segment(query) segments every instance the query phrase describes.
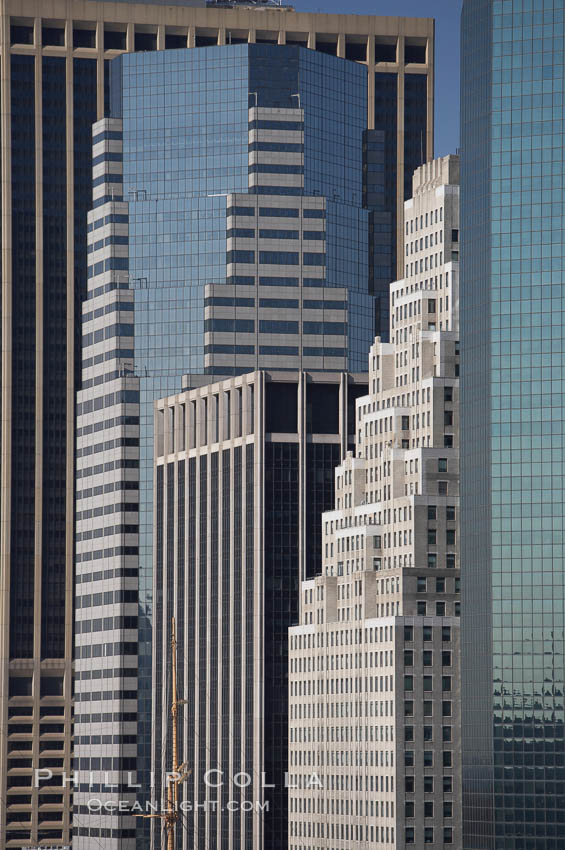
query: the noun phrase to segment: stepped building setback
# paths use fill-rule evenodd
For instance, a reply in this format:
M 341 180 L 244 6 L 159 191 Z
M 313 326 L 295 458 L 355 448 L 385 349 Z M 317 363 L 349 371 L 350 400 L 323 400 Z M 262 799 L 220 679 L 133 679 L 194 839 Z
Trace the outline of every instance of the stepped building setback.
M 289 630 L 289 850 L 378 847 L 385 849 L 461 847 L 459 607 L 459 304 L 459 158 L 450 156 L 427 163 L 415 172 L 412 199 L 405 204 L 405 277 L 391 285 L 390 344 L 376 339 L 369 356 L 369 395 L 356 401 L 356 444 L 335 472 L 335 506 L 322 517 L 322 574 L 301 584 L 300 624 Z

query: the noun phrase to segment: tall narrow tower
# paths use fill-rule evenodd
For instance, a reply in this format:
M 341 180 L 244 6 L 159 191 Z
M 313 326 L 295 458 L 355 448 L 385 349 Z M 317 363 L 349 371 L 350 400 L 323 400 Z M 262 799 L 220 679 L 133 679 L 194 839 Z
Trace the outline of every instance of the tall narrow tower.
M 412 199 L 405 204 L 405 278 L 391 285 L 391 343 L 375 342 L 369 354 L 369 395 L 356 401 L 356 444 L 336 471 L 335 508 L 323 514 L 323 574 L 301 584 L 300 624 L 289 630 L 289 850 L 371 847 L 395 848 L 461 847 L 459 604 L 459 327 L 458 302 L 459 158 L 450 156 L 423 165 L 414 175 Z
M 464 609 L 462 623 L 463 697 L 464 847 L 468 850 L 520 849 L 555 850 L 565 845 L 564 785 L 565 773 L 565 730 L 564 499 L 563 480 L 565 335 L 563 317 L 565 258 L 563 227 L 564 145 L 563 63 L 564 9 L 562 0 L 501 2 L 464 0 L 462 19 L 462 258 L 461 339 L 464 356 L 462 375 L 462 566 Z

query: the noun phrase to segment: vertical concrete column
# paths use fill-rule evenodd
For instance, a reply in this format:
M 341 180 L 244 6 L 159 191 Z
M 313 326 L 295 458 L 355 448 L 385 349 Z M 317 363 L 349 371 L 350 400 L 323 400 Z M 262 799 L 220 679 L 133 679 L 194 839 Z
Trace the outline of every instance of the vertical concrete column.
M 187 48 L 191 48 L 195 47 L 196 27 L 194 26 L 189 26 L 187 34 Z
M 286 30 L 282 29 L 278 31 L 278 44 L 281 45 L 285 45 L 286 43 Z
M 316 32 L 314 31 L 309 31 L 308 36 L 307 44 L 307 48 L 315 50 L 316 48 Z

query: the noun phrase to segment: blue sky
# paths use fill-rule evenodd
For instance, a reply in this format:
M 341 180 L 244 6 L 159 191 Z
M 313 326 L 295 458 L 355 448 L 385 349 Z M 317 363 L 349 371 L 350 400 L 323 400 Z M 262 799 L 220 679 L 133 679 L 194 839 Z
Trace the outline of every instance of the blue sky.
M 297 11 L 310 12 L 344 13 L 425 17 L 433 17 L 436 21 L 436 53 L 435 70 L 436 74 L 435 111 L 435 155 L 439 156 L 454 152 L 459 145 L 459 35 L 461 0 L 398 0 L 376 3 L 369 0 L 324 0 L 285 0 L 293 5 Z

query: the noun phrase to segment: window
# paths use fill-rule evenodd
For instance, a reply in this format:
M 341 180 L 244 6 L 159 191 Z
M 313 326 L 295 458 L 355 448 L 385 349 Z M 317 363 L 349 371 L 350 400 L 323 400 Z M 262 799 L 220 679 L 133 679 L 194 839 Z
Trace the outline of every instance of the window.
M 445 481 L 438 481 L 438 494 L 441 495 L 448 495 L 448 483 Z
M 444 389 L 444 402 L 452 402 L 453 400 L 453 387 L 451 386 L 445 386 Z
M 436 529 L 428 529 L 427 535 L 428 539 L 428 544 L 431 545 L 435 545 L 436 543 Z
M 435 299 L 429 299 L 428 302 L 428 313 L 435 313 L 436 311 L 436 303 Z
M 413 640 L 413 626 L 405 626 L 404 629 L 404 638 L 405 642 L 412 642 Z
M 433 727 L 428 725 L 423 727 L 423 738 L 424 742 L 431 742 L 433 739 Z
M 449 426 L 453 425 L 453 412 L 449 410 L 448 411 L 444 411 L 444 425 Z
M 425 700 L 423 703 L 423 713 L 424 717 L 432 717 L 433 715 L 433 702 L 430 700 Z
M 303 264 L 313 266 L 325 266 L 325 253 L 307 252 L 303 252 Z
M 446 568 L 450 569 L 454 569 L 455 567 L 455 554 L 450 553 L 446 555 Z
M 445 591 L 445 578 L 441 577 L 442 578 L 436 578 L 436 592 L 440 593 L 444 593 Z
M 417 604 L 417 615 L 420 616 L 426 616 L 427 611 L 426 606 L 426 602 L 424 601 L 418 601 Z
M 430 818 L 434 816 L 434 803 L 431 801 L 425 801 L 424 804 L 424 817 L 428 817 Z
M 447 642 L 451 641 L 451 627 L 449 626 L 443 626 L 442 629 L 442 640 L 443 642 Z
M 227 251 L 226 258 L 226 263 L 255 263 L 255 252 L 253 251 L 237 250 Z
M 446 793 L 452 793 L 453 787 L 453 780 L 452 776 L 444 776 L 443 779 L 443 792 Z
M 265 264 L 295 265 L 299 264 L 299 252 L 274 251 L 259 251 L 259 262 Z
M 413 676 L 407 674 L 404 678 L 404 689 L 407 691 L 412 691 L 413 689 Z
M 434 789 L 434 778 L 431 776 L 424 776 L 424 793 L 433 793 Z
M 447 667 L 451 666 L 452 660 L 452 658 L 451 651 L 447 650 L 449 651 L 442 651 L 442 666 Z
M 417 592 L 426 592 L 427 588 L 427 581 L 425 577 L 417 577 Z
M 405 740 L 406 742 L 410 742 L 414 741 L 414 727 L 412 726 L 406 726 L 405 729 Z
M 436 568 L 437 566 L 437 554 L 435 553 L 428 553 L 427 558 L 427 564 L 428 568 Z
M 408 793 L 413 793 L 414 791 L 414 777 L 412 776 L 406 776 L 405 779 L 405 791 Z
M 433 687 L 433 677 L 430 675 L 424 675 L 423 678 L 423 690 L 426 692 L 432 691 Z
M 446 818 L 451 818 L 453 815 L 453 803 L 448 801 L 447 801 L 443 803 L 443 817 Z
M 446 750 L 447 751 L 443 751 L 442 758 L 443 767 L 452 767 L 452 751 Z
M 425 750 L 423 754 L 423 761 L 424 767 L 433 767 L 433 751 L 431 750 Z
M 444 437 L 444 447 L 447 448 L 452 448 L 453 446 L 453 435 L 449 434 L 445 434 Z
M 452 715 L 452 704 L 450 700 L 446 700 L 442 701 L 442 716 L 445 717 L 451 717 Z
M 424 650 L 422 655 L 423 659 L 423 666 L 432 666 L 433 664 L 433 654 L 432 650 Z
M 448 471 L 447 460 L 446 458 L 438 458 L 438 472 L 446 472 Z
M 259 237 L 263 239 L 298 239 L 300 233 L 296 230 L 276 229 L 259 228 Z
M 278 334 L 297 334 L 299 331 L 299 323 L 295 321 L 262 320 L 261 320 L 259 322 L 259 333 Z
M 449 521 L 455 521 L 456 517 L 455 506 L 446 506 L 446 520 Z
M 414 817 L 414 802 L 412 801 L 407 801 L 405 804 L 405 817 L 410 818 Z
M 446 676 L 442 676 L 442 691 L 447 692 L 451 691 L 452 683 L 452 677 L 448 675 L 444 675 Z
M 413 666 L 413 656 L 414 654 L 412 650 L 405 650 L 404 653 L 404 662 L 405 666 Z
M 434 831 L 433 827 L 425 827 L 424 830 L 424 843 L 427 844 L 433 844 L 434 840 Z
M 460 583 L 461 581 L 459 577 L 456 577 L 454 580 L 454 589 L 455 593 L 459 593 L 460 591 Z
M 452 727 L 450 726 L 443 726 L 442 729 L 442 738 L 443 742 L 451 742 L 452 740 Z
M 443 830 L 443 838 L 444 844 L 448 844 L 453 843 L 453 831 L 451 827 L 444 827 Z
M 401 426 L 402 430 L 409 430 L 409 416 L 402 416 L 401 419 Z
M 428 520 L 436 520 L 437 516 L 437 507 L 434 505 L 428 505 Z
M 413 767 L 414 765 L 414 751 L 407 750 L 406 752 L 405 750 L 405 766 L 409 767 Z
M 455 602 L 454 605 L 454 616 L 458 617 L 460 616 L 461 604 L 460 602 Z
M 436 602 L 436 616 L 441 617 L 447 616 L 446 615 L 446 603 L 444 602 Z
M 413 700 L 405 700 L 404 705 L 404 715 L 408 717 L 413 716 L 414 710 L 414 705 Z
M 406 827 L 405 832 L 405 843 L 408 844 L 414 844 L 415 842 L 415 831 L 413 827 Z
M 432 626 L 428 625 L 424 625 L 423 628 L 423 641 L 425 642 L 432 641 Z
M 298 218 L 299 212 L 298 208 L 282 208 L 260 207 L 259 210 L 259 215 L 269 217 L 289 217 Z
M 446 532 L 446 545 L 455 545 L 456 540 L 455 539 L 455 529 L 447 529 Z

